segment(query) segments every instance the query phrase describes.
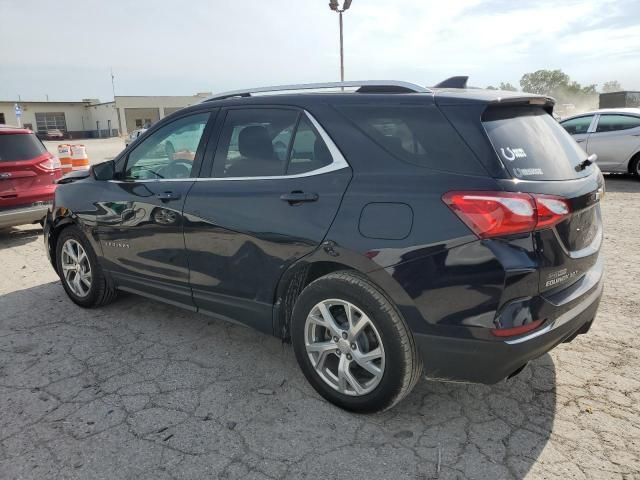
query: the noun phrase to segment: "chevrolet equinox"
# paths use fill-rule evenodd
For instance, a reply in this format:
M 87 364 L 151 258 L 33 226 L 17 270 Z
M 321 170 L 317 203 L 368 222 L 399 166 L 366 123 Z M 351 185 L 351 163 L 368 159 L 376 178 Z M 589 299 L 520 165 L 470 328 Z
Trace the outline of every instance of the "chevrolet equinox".
M 84 308 L 107 304 L 121 290 L 249 326 L 292 343 L 301 370 L 320 395 L 342 408 L 366 413 L 390 408 L 406 396 L 421 377 L 451 381 L 494 383 L 518 373 L 531 360 L 589 330 L 595 317 L 603 287 L 601 197 L 605 189 L 601 171 L 552 116 L 554 100 L 545 96 L 466 88 L 466 77 L 454 77 L 431 89 L 396 81 L 298 85 L 229 92 L 181 110 L 159 121 L 113 160 L 93 166 L 90 172 L 74 172 L 59 180 L 54 204 L 45 221 L 45 242 L 50 260 L 71 300 Z

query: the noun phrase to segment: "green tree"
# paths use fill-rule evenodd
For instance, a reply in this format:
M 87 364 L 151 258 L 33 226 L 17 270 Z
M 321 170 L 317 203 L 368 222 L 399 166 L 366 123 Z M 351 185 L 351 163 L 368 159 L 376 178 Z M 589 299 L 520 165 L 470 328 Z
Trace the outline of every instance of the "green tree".
M 532 73 L 527 73 L 523 75 L 520 81 L 520 85 L 524 92 L 545 95 L 551 95 L 561 87 L 566 87 L 570 81 L 570 77 L 560 70 L 539 70 Z
M 486 89 L 491 90 L 500 90 L 513 91 L 517 91 L 517 88 L 510 83 L 508 82 L 500 82 L 499 86 L 497 87 L 490 85 L 486 87 Z
M 612 80 L 604 83 L 602 89 L 603 92 L 606 93 L 611 92 L 622 91 L 623 89 L 620 83 L 616 80 Z
M 518 90 L 515 86 L 508 82 L 501 82 L 499 88 L 500 90 L 511 91 L 516 91 Z
M 571 108 L 583 110 L 597 108 L 598 101 L 597 84 L 592 84 L 583 86 L 577 82 L 570 79 L 568 75 L 559 70 L 539 70 L 535 72 L 524 74 L 520 80 L 520 84 L 524 92 L 532 93 L 550 96 L 555 98 L 559 106 L 566 105 L 574 105 Z

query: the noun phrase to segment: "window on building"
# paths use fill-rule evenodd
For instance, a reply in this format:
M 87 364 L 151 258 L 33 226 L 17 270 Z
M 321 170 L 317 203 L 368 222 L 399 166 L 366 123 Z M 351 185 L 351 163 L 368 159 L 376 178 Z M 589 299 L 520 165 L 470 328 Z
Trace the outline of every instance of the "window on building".
M 64 112 L 48 112 L 40 113 L 36 112 L 35 114 L 37 129 L 38 133 L 46 134 L 48 130 L 59 130 L 66 134 L 67 130 L 66 120 Z
M 5 118 L 5 114 L 0 112 L 0 124 L 4 124 L 6 123 Z

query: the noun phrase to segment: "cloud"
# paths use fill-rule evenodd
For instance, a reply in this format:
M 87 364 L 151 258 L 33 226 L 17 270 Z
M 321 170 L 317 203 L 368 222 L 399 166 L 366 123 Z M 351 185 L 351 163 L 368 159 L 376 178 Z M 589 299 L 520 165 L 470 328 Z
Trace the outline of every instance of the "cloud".
M 51 98 L 111 97 L 109 68 L 115 68 L 117 94 L 191 94 L 197 91 L 216 91 L 260 85 L 336 80 L 339 74 L 338 19 L 323 0 L 245 0 L 241 2 L 214 0 L 193 0 L 177 3 L 171 0 L 141 0 L 135 1 L 67 0 L 62 9 L 58 3 L 43 0 L 0 0 L 0 16 L 3 20 L 0 43 L 12 46 L 1 51 L 0 98 L 15 98 L 17 93 L 42 99 L 47 92 Z M 405 0 L 399 3 L 386 0 L 355 0 L 344 16 L 346 72 L 347 79 L 398 78 L 429 85 L 453 74 L 471 74 L 471 83 L 480 86 L 507 81 L 517 84 L 522 74 L 541 68 L 561 68 L 581 83 L 596 83 L 618 78 L 626 88 L 640 88 L 640 74 L 633 53 L 640 51 L 640 32 L 634 19 L 640 18 L 640 3 L 635 0 L 569 0 L 516 2 L 501 0 L 457 0 L 448 2 L 419 0 Z

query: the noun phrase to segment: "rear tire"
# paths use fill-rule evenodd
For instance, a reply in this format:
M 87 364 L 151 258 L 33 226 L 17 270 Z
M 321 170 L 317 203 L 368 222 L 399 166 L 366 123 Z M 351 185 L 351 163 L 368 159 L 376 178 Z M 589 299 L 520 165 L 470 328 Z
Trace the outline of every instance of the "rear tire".
M 297 360 L 305 376 L 314 389 L 327 400 L 344 409 L 359 412 L 374 412 L 389 409 L 404 398 L 413 388 L 421 376 L 422 366 L 412 334 L 396 308 L 376 286 L 358 272 L 340 271 L 329 274 L 314 281 L 304 289 L 295 304 L 292 317 L 291 338 Z
M 87 308 L 97 307 L 112 302 L 116 295 L 116 291 L 112 283 L 102 270 L 97 260 L 96 254 L 82 231 L 75 225 L 64 229 L 57 238 L 56 247 L 56 269 L 66 293 L 73 302 L 82 307 Z
M 631 160 L 629 169 L 632 174 L 638 179 L 640 180 L 640 154 L 638 154 Z

